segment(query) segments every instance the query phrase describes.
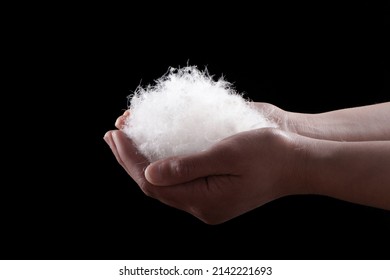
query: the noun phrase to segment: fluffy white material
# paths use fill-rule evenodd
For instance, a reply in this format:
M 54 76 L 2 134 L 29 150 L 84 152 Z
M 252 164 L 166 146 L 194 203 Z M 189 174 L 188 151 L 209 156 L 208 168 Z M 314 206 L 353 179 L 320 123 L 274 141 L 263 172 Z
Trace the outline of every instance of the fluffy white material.
M 125 122 L 123 129 L 124 133 L 133 140 L 140 152 L 151 162 L 168 157 L 192 154 L 202 151 L 224 138 L 248 130 L 275 125 L 265 118 L 263 114 L 251 107 L 250 103 L 232 89 L 231 84 L 221 78 L 217 82 L 205 72 L 201 72 L 195 66 L 180 69 L 170 68 L 168 73 L 156 81 L 156 85 L 143 88 L 139 86 L 131 97 L 129 109 L 131 113 Z

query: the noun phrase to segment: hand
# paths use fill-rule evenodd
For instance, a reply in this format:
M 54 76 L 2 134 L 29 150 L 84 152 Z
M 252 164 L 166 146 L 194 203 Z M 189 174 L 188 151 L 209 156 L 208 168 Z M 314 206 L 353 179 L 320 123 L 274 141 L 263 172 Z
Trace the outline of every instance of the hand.
M 131 140 L 118 130 L 107 132 L 104 138 L 111 148 L 118 161 L 128 173 L 137 183 L 145 194 L 159 200 L 164 203 L 188 212 L 209 224 L 218 224 L 262 205 L 277 198 L 294 193 L 305 193 L 300 177 L 304 160 L 304 154 L 298 149 L 294 135 L 286 133 L 280 130 L 266 128 L 244 132 L 222 140 L 207 150 L 190 156 L 178 157 L 161 160 L 151 164 L 138 152 Z M 120 117 L 115 124 L 120 128 L 125 117 Z
M 207 223 L 214 224 L 221 223 L 282 196 L 293 194 L 314 194 L 325 195 L 352 202 L 390 210 L 390 128 L 388 124 L 390 103 L 347 109 L 312 115 L 286 112 L 273 105 L 265 103 L 255 103 L 255 107 L 261 111 L 278 124 L 279 128 L 263 128 L 240 133 L 222 140 L 203 152 L 188 156 L 165 159 L 151 164 L 139 153 L 132 142 L 120 130 L 108 131 L 104 138 L 111 148 L 118 161 L 146 194 L 174 207 L 187 211 Z M 115 122 L 118 129 L 122 127 L 125 118 L 130 112 L 128 111 Z

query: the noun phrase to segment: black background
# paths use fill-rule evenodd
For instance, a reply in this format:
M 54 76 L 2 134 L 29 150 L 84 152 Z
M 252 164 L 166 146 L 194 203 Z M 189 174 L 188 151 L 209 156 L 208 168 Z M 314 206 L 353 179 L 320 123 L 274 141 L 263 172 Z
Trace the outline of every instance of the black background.
M 4 135 L 3 160 L 6 164 L 1 198 L 2 236 L 1 258 L 8 259 L 291 259 L 368 259 L 389 258 L 390 215 L 388 211 L 352 204 L 325 197 L 299 196 L 282 198 L 221 225 L 210 226 L 185 213 L 146 197 L 118 164 L 102 137 L 107 130 L 114 129 L 114 121 L 127 107 L 127 97 L 139 84 L 146 85 L 163 75 L 170 66 L 198 65 L 218 77 L 222 75 L 251 100 L 272 103 L 286 110 L 312 113 L 389 101 L 389 72 L 385 41 L 388 36 L 388 11 L 384 6 L 369 4 L 350 6 L 303 5 L 246 7 L 226 6 L 216 9 L 200 4 L 186 7 L 177 12 L 170 7 L 146 7 L 108 8 L 104 6 L 54 8 L 43 17 L 36 17 L 21 24 L 11 58 L 19 78 L 14 79 L 10 96 L 17 101 L 15 111 L 6 118 Z

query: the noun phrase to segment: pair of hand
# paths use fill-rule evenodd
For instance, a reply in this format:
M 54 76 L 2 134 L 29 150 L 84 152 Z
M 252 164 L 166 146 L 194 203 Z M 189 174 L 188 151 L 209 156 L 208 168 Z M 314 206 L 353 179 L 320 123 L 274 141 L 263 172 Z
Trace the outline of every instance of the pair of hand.
M 358 129 L 352 130 L 356 115 L 370 114 L 374 109 L 379 112 L 373 119 L 383 118 L 387 119 L 390 104 L 386 103 L 381 108 L 357 109 L 352 112 L 336 111 L 326 115 L 308 115 L 286 112 L 273 105 L 265 103 L 255 103 L 256 107 L 277 124 L 279 128 L 263 128 L 240 133 L 224 139 L 205 151 L 192 155 L 165 159 L 150 164 L 138 151 L 130 139 L 120 130 L 126 117 L 131 112 L 127 111 L 116 122 L 117 130 L 108 131 L 104 137 L 119 163 L 136 182 L 144 193 L 168 205 L 185 211 L 210 224 L 217 224 L 228 220 L 280 197 L 292 194 L 323 194 L 351 201 L 390 209 L 390 189 L 387 185 L 390 181 L 390 177 L 385 175 L 366 183 L 373 185 L 376 195 L 367 196 L 367 189 L 365 185 L 356 185 L 351 196 L 344 184 L 353 183 L 348 176 L 338 181 L 328 177 L 343 176 L 345 169 L 363 168 L 362 174 L 367 174 L 364 165 L 371 164 L 368 169 L 379 168 L 378 173 L 389 169 L 390 142 L 378 138 L 390 139 L 390 129 L 373 129 L 362 134 Z M 372 163 L 362 158 L 365 162 L 362 167 L 353 165 L 360 150 L 378 153 L 379 161 L 374 159 Z M 365 141 L 349 146 L 338 146 L 349 140 L 359 142 L 359 136 Z M 332 160 L 346 164 L 332 168 Z M 335 133 L 333 126 L 333 122 L 342 124 Z M 372 138 L 379 143 L 366 142 Z M 319 129 L 318 125 L 323 125 L 323 130 Z

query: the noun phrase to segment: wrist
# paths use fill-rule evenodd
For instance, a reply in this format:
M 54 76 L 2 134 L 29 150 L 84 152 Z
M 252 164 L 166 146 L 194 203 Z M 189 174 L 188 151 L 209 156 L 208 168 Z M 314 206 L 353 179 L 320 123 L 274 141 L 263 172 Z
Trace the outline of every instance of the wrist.
M 285 130 L 295 133 L 299 135 L 308 137 L 316 139 L 325 139 L 334 140 L 331 133 L 329 129 L 329 125 L 325 123 L 322 117 L 322 114 L 311 114 L 290 112 L 286 112 L 285 119 Z
M 282 196 L 302 194 L 311 194 L 315 193 L 309 179 L 308 166 L 312 152 L 314 139 L 306 137 L 294 133 L 284 132 L 285 139 L 284 152 L 286 156 L 284 171 L 281 176 L 281 181 L 279 185 L 282 189 Z

